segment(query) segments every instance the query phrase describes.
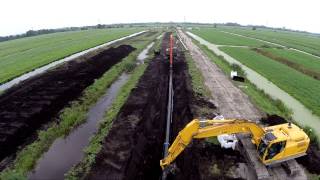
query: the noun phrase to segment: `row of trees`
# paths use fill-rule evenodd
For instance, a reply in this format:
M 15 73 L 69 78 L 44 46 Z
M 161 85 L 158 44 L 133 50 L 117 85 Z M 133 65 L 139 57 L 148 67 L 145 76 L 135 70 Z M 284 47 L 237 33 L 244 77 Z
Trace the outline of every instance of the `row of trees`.
M 34 30 L 30 30 L 25 33 L 16 35 L 4 36 L 0 36 L 0 42 L 5 41 L 21 38 L 25 37 L 29 37 L 43 34 L 46 34 L 58 32 L 63 32 L 67 31 L 80 30 L 79 28 L 63 28 L 59 29 L 48 29 Z
M 4 36 L 0 36 L 0 42 L 5 41 L 21 38 L 26 37 L 36 36 L 38 35 L 54 33 L 58 32 L 75 31 L 82 30 L 95 29 L 114 28 L 120 28 L 126 26 L 125 24 L 115 24 L 111 25 L 97 24 L 99 25 L 91 26 L 75 27 L 71 27 L 55 29 L 49 29 L 31 30 L 27 31 L 26 33 L 15 35 Z

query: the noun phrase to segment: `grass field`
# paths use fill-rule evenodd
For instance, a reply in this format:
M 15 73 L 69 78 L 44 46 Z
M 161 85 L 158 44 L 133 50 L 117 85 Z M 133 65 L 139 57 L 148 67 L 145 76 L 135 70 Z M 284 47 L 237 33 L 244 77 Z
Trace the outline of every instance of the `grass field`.
M 67 107 L 60 112 L 59 123 L 54 123 L 46 130 L 39 131 L 37 140 L 27 146 L 21 151 L 17 155 L 12 167 L 0 173 L 0 179 L 26 179 L 26 175 L 35 165 L 37 161 L 41 156 L 51 145 L 58 137 L 66 136 L 76 127 L 83 123 L 86 119 L 89 108 L 96 103 L 99 98 L 105 93 L 107 88 L 124 72 L 132 71 L 136 71 L 136 69 L 141 69 L 141 67 L 135 68 L 137 56 L 148 44 L 152 42 L 159 33 L 152 36 L 145 36 L 139 37 L 139 40 L 136 39 L 126 40 L 126 44 L 131 45 L 137 49 L 105 73 L 102 77 L 98 79 L 90 86 L 86 88 L 82 96 L 79 100 L 73 101 L 69 107 Z M 119 103 L 119 100 L 115 100 L 115 104 Z M 129 89 L 124 92 L 128 94 Z M 125 99 L 120 102 L 125 103 Z M 146 64 L 142 67 L 145 68 Z M 101 136 L 106 134 L 100 134 Z M 118 92 L 125 93 L 121 91 L 120 91 Z
M 264 50 L 271 53 L 276 56 L 285 58 L 290 61 L 304 67 L 317 72 L 320 72 L 320 59 L 303 53 L 288 49 L 282 49 L 268 48 L 264 48 Z
M 258 47 L 267 44 L 259 41 L 247 38 L 229 34 L 222 32 L 214 28 L 202 28 L 200 29 L 195 29 L 191 31 L 193 33 L 212 43 L 219 45 L 228 45 L 245 46 Z
M 119 28 L 115 29 L 98 29 L 81 31 L 65 32 L 49 34 L 3 42 L 0 43 L 0 65 L 1 69 L 0 74 L 0 84 L 20 75 L 59 59 L 75 53 L 121 37 L 140 31 L 143 29 L 131 28 Z
M 320 35 L 318 35 L 318 36 L 306 33 L 291 32 L 285 31 L 264 29 L 258 28 L 257 30 L 253 30 L 249 28 L 243 28 L 233 27 L 231 28 L 218 28 L 218 29 L 243 35 L 260 39 L 280 44 L 285 46 L 294 48 L 308 52 L 315 55 L 320 56 Z
M 92 166 L 95 162 L 97 154 L 99 153 L 102 147 L 102 142 L 104 138 L 108 135 L 108 133 L 112 126 L 113 121 L 116 117 L 120 110 L 120 109 L 125 103 L 130 94 L 131 90 L 135 87 L 148 65 L 148 62 L 152 59 L 154 55 L 150 54 L 150 52 L 154 52 L 151 50 L 159 50 L 160 47 L 155 46 L 149 50 L 149 56 L 145 61 L 145 64 L 141 64 L 134 69 L 133 70 L 129 79 L 125 85 L 121 89 L 118 93 L 116 98 L 109 109 L 106 113 L 104 117 L 99 126 L 99 129 L 97 133 L 91 137 L 89 144 L 84 151 L 85 153 L 84 157 L 79 164 L 76 165 L 71 168 L 68 173 L 65 174 L 65 179 L 70 180 L 80 179 L 88 173 Z M 155 45 L 159 44 L 163 39 L 156 41 Z
M 253 84 L 249 81 L 245 81 L 244 83 L 239 84 L 243 86 L 240 86 L 241 90 L 249 96 L 251 101 L 252 102 L 262 111 L 269 114 L 275 114 L 283 117 L 289 119 L 291 116 L 291 111 L 279 100 L 272 99 L 272 98 L 263 91 L 259 89 Z M 234 68 L 225 60 L 221 57 L 216 55 L 204 45 L 202 45 L 198 42 L 197 41 L 193 41 L 210 59 L 213 63 L 214 63 L 227 75 L 231 74 L 230 73 Z M 241 70 L 238 72 L 240 73 L 243 71 Z M 236 82 L 234 81 L 234 83 L 238 83 Z
M 220 48 L 230 55 L 238 60 L 245 65 L 254 70 L 266 78 L 298 100 L 317 115 L 320 116 L 320 81 L 316 80 L 311 77 L 297 71 L 283 64 L 268 58 L 253 51 L 249 49 L 226 47 Z

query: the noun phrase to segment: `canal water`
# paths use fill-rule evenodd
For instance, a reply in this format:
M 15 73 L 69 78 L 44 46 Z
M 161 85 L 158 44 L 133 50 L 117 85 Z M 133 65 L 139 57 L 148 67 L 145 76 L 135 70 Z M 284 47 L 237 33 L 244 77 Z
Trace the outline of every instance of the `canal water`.
M 186 33 L 202 44 L 206 46 L 216 54 L 224 57 L 225 60 L 232 64 L 237 64 L 244 70 L 249 81 L 257 86 L 257 88 L 262 89 L 266 93 L 272 97 L 272 98 L 281 100 L 285 105 L 293 111 L 292 117 L 295 121 L 304 126 L 308 125 L 316 130 L 316 134 L 320 137 L 320 117 L 315 115 L 300 102 L 290 95 L 271 82 L 260 74 L 244 65 L 240 62 L 219 49 L 219 46 L 209 42 L 198 36 L 190 32 Z
M 38 161 L 35 169 L 29 173 L 28 179 L 34 180 L 39 179 L 64 179 L 64 174 L 68 172 L 72 166 L 80 162 L 84 155 L 83 149 L 89 144 L 90 138 L 95 133 L 97 132 L 99 122 L 103 119 L 105 112 L 109 109 L 122 86 L 126 83 L 130 76 L 124 72 L 107 90 L 104 96 L 98 100 L 98 101 L 95 105 L 91 107 L 88 113 L 86 122 L 78 127 L 70 133 L 67 137 L 63 137 L 56 139 L 49 149 Z M 148 58 L 148 52 L 154 43 L 152 42 L 142 51 L 140 53 L 137 58 L 137 62 L 144 62 L 145 59 Z
M 89 144 L 90 138 L 98 129 L 98 122 L 103 119 L 105 113 L 111 105 L 116 96 L 120 89 L 127 81 L 129 76 L 126 74 L 122 74 L 110 87 L 102 98 L 89 110 L 86 122 L 77 128 L 69 134 L 66 138 L 62 137 L 54 141 L 50 148 L 42 157 L 37 163 L 36 168 L 31 173 L 27 179 L 64 179 L 64 175 L 73 165 L 78 163 L 83 158 L 84 154 L 83 149 Z
M 154 44 L 154 42 L 151 43 L 138 55 L 137 60 L 139 64 L 144 64 L 144 60 L 148 57 L 149 50 L 151 49 Z

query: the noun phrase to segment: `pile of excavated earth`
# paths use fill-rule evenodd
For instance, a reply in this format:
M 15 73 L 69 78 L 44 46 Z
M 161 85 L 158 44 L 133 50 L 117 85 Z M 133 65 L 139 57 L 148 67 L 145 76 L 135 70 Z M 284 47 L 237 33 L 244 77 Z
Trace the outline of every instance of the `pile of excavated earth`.
M 82 91 L 91 84 L 105 72 L 125 57 L 135 49 L 133 47 L 126 45 L 122 45 L 116 48 L 110 48 L 101 52 L 96 55 L 87 57 L 86 55 L 80 59 L 68 62 L 47 72 L 31 78 L 5 91 L 0 97 L 0 120 L 0 160 L 16 151 L 19 146 L 27 142 L 43 124 L 50 122 L 56 117 L 58 112 L 70 102 L 80 96 Z
M 168 99 L 169 77 L 169 62 L 167 54 L 170 33 L 166 32 L 162 37 L 161 51 L 155 54 L 135 88 L 131 91 L 126 103 L 122 106 L 119 113 L 114 120 L 111 128 L 102 143 L 102 148 L 96 157 L 95 162 L 85 179 L 159 179 L 162 175 L 162 170 L 160 166 L 160 160 L 163 156 Z M 115 48 L 111 47 L 94 54 L 90 54 L 64 64 L 27 80 L 11 88 L 0 95 L 0 154 L 0 161 L 6 157 L 13 154 L 35 136 L 37 130 L 41 129 L 46 124 L 54 120 L 60 111 L 72 101 L 80 97 L 84 89 L 92 84 L 94 80 L 100 77 L 109 69 L 136 49 L 128 45 L 121 45 Z M 250 119 L 265 125 L 273 125 L 288 122 L 284 119 L 276 115 L 267 116 L 253 105 L 248 97 L 230 81 L 218 67 L 208 60 L 208 57 L 201 52 L 183 32 L 177 31 L 183 40 L 184 44 L 176 38 L 174 43 L 176 47 L 173 60 L 173 104 L 170 143 L 174 140 L 180 130 L 193 119 L 203 117 L 209 119 L 219 114 L 223 114 L 226 118 L 243 118 Z M 168 174 L 167 179 L 243 179 L 255 177 L 254 172 L 250 171 L 248 160 L 241 151 L 229 149 L 223 149 L 217 144 L 204 140 L 194 140 L 176 159 L 172 171 Z M 194 93 L 183 46 L 187 47 L 195 62 L 196 66 L 203 74 L 205 83 L 212 95 L 212 101 Z M 320 151 L 316 145 L 312 144 L 308 151 L 308 155 L 296 160 L 312 173 L 320 174 Z

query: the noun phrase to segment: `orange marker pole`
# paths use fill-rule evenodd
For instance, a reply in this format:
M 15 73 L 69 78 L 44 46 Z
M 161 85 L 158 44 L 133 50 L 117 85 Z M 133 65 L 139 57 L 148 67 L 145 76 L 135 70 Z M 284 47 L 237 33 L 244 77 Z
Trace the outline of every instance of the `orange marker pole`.
M 170 38 L 170 66 L 172 66 L 173 62 L 173 36 L 171 33 Z

